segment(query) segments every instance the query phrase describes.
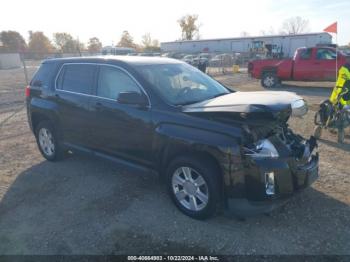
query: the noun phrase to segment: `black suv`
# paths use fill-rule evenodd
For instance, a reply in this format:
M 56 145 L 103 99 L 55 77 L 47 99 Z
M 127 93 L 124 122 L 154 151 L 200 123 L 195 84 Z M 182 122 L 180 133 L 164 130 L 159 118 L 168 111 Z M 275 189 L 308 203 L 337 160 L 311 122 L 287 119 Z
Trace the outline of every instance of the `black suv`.
M 313 137 L 307 140 L 289 130 L 287 123 L 290 116 L 304 114 L 307 110 L 304 100 L 295 94 L 287 92 L 234 92 L 193 67 L 181 61 L 165 58 L 130 57 L 104 57 L 55 59 L 44 61 L 26 90 L 27 110 L 29 122 L 42 155 L 48 160 L 53 161 L 63 158 L 67 150 L 88 152 L 98 156 L 130 163 L 137 166 L 157 171 L 165 181 L 172 199 L 178 208 L 187 215 L 196 218 L 206 218 L 219 210 L 230 211 L 243 215 L 269 211 L 282 203 L 297 191 L 310 185 L 318 176 L 318 161 L 317 144 Z

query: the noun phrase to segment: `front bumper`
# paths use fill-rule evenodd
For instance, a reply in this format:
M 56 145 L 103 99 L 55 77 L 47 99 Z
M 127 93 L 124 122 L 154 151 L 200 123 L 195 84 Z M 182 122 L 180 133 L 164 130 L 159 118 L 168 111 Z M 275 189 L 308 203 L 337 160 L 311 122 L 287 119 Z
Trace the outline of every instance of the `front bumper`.
M 317 146 L 312 138 L 306 142 L 304 155 L 301 159 L 297 160 L 293 157 L 282 157 L 274 159 L 250 159 L 245 168 L 245 184 L 243 197 L 228 197 L 227 204 L 229 212 L 234 214 L 247 216 L 262 213 L 267 213 L 283 205 L 296 193 L 309 186 L 318 178 L 319 168 L 319 158 L 317 150 Z M 265 180 L 265 173 L 274 172 L 275 184 L 275 194 L 271 195 L 266 195 Z

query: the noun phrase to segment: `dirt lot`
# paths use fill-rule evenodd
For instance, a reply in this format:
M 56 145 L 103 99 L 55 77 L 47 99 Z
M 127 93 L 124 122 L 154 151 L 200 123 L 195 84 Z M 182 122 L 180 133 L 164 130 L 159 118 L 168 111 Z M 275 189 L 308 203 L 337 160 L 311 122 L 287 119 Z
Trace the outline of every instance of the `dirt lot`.
M 45 161 L 40 155 L 26 120 L 26 112 L 23 108 L 24 92 L 24 78 L 21 69 L 0 71 L 0 254 L 161 254 L 172 253 L 201 254 L 205 253 L 228 254 L 350 254 L 350 173 L 349 169 L 350 157 L 350 139 L 348 135 L 345 145 L 337 145 L 335 135 L 325 133 L 320 143 L 320 178 L 311 188 L 296 196 L 283 208 L 275 211 L 269 216 L 261 215 L 242 221 L 222 215 L 206 221 L 195 221 L 181 214 L 170 201 L 166 194 L 164 187 L 154 175 L 136 172 L 107 161 L 74 154 L 62 162 L 52 163 Z M 330 91 L 331 83 L 289 83 L 283 84 L 279 89 L 295 92 L 305 97 L 309 102 L 311 110 L 304 119 L 293 119 L 289 122 L 295 130 L 307 137 L 312 133 L 314 111 L 320 101 L 326 98 Z M 218 76 L 219 81 L 243 91 L 262 90 L 258 81 L 248 79 L 246 73 L 233 76 Z M 30 73 L 34 71 L 35 67 L 29 67 Z

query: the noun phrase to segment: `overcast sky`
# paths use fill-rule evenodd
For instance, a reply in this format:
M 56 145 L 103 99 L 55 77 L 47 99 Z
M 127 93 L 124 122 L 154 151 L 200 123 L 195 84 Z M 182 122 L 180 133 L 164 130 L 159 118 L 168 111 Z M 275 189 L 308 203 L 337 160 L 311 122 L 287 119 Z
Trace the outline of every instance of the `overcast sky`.
M 29 30 L 42 31 L 51 39 L 54 32 L 67 32 L 78 38 L 83 42 L 87 42 L 90 37 L 97 36 L 106 45 L 116 44 L 123 30 L 128 30 L 136 42 L 140 42 L 142 35 L 149 32 L 153 38 L 163 41 L 172 41 L 178 39 L 181 35 L 180 29 L 177 20 L 185 14 L 199 14 L 200 34 L 202 39 L 240 36 L 241 32 L 245 31 L 252 35 L 259 35 L 262 29 L 268 31 L 271 27 L 278 33 L 284 19 L 295 16 L 300 16 L 309 20 L 311 32 L 319 32 L 332 23 L 338 20 L 338 44 L 346 44 L 350 42 L 350 0 L 335 0 L 331 1 L 317 0 L 248 0 L 244 1 L 224 0 L 130 0 L 111 0 L 87 1 L 65 0 L 53 1 L 29 0 L 25 1 L 13 0 L 1 2 L 0 30 L 17 30 L 27 39 Z

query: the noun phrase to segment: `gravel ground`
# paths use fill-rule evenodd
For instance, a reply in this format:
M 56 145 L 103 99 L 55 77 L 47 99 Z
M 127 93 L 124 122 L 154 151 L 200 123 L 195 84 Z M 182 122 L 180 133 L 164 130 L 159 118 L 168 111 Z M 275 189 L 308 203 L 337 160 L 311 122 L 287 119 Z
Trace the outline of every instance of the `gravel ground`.
M 52 163 L 44 160 L 39 153 L 33 136 L 30 132 L 23 107 L 24 93 L 24 77 L 21 69 L 0 70 L 0 254 L 201 254 L 205 253 L 224 254 L 350 254 L 350 172 L 347 165 L 350 161 L 350 140 L 348 135 L 345 145 L 337 145 L 335 135 L 325 132 L 320 144 L 320 178 L 312 187 L 297 195 L 284 207 L 273 212 L 268 216 L 264 215 L 252 217 L 243 221 L 223 216 L 204 221 L 196 221 L 181 214 L 174 206 L 166 194 L 164 187 L 155 175 L 135 171 L 123 166 L 103 160 L 79 155 L 72 155 L 62 162 Z M 304 96 L 308 101 L 311 109 L 307 116 L 302 119 L 291 119 L 290 124 L 294 130 L 308 137 L 312 132 L 314 111 L 319 103 L 330 94 L 332 83 L 298 83 L 288 82 L 277 89 L 292 91 Z M 258 81 L 249 79 L 246 74 L 216 76 L 219 81 L 243 91 L 262 90 Z M 34 73 L 35 67 L 29 67 L 30 74 Z

